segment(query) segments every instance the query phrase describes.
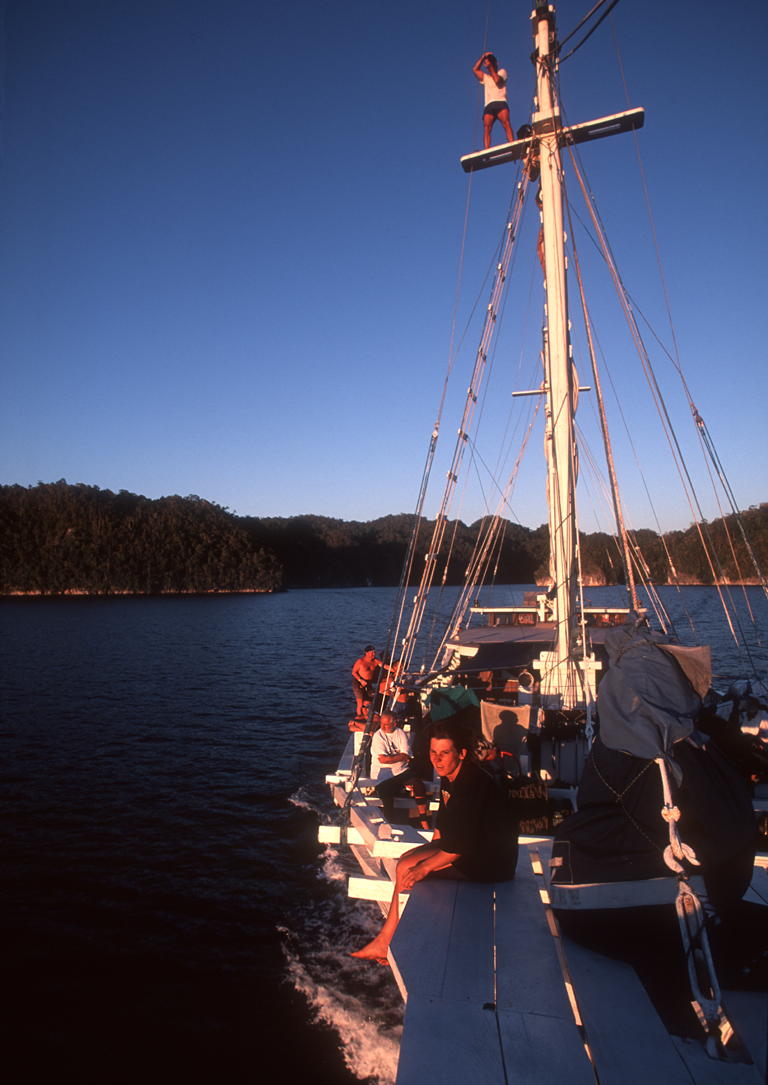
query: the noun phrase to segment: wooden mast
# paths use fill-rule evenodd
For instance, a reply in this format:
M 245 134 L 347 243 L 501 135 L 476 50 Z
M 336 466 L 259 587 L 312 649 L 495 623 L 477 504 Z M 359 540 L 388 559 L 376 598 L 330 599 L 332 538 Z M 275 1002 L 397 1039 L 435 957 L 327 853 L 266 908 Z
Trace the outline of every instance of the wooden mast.
M 546 298 L 546 326 L 543 355 L 547 404 L 547 420 L 545 442 L 548 474 L 547 489 L 550 535 L 550 568 L 553 579 L 553 614 L 555 621 L 555 640 L 553 651 L 543 653 L 539 663 L 542 694 L 562 698 L 560 707 L 569 708 L 584 700 L 575 659 L 577 578 L 575 500 L 576 476 L 576 451 L 574 433 L 574 416 L 578 386 L 570 353 L 563 217 L 562 168 L 559 140 L 561 121 L 555 81 L 555 30 L 553 6 L 539 1 L 533 13 L 537 88 L 537 111 L 533 116 L 533 133 L 538 136 Z
M 601 666 L 579 640 L 576 507 L 577 453 L 573 426 L 579 386 L 571 355 L 567 298 L 561 148 L 643 127 L 644 110 L 634 109 L 566 127 L 562 125 L 556 82 L 557 52 L 554 3 L 536 0 L 532 16 L 537 82 L 536 106 L 531 136 L 464 155 L 460 161 L 465 173 L 526 159 L 533 148 L 539 155 L 546 300 L 543 339 L 544 392 L 547 399 L 546 445 L 548 470 L 547 491 L 550 527 L 550 561 L 553 583 L 546 606 L 555 623 L 555 639 L 551 651 L 544 651 L 534 665 L 541 675 L 541 692 L 545 706 L 569 709 L 595 701 L 595 672 Z

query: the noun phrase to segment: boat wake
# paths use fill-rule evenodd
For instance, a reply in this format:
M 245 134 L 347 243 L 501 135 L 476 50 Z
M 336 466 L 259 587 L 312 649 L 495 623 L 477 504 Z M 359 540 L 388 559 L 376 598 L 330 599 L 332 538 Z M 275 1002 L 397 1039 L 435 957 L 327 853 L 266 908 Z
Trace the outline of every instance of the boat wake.
M 395 1079 L 402 1026 L 393 1022 L 398 1013 L 393 1003 L 400 1000 L 396 991 L 376 991 L 360 983 L 359 964 L 349 965 L 334 947 L 329 946 L 307 953 L 306 947 L 298 950 L 295 937 L 286 928 L 279 928 L 283 938 L 288 978 L 293 987 L 306 998 L 316 1021 L 329 1026 L 338 1035 L 345 1064 L 355 1076 L 374 1085 L 392 1085 Z
M 322 817 L 322 812 L 312 800 L 306 787 L 301 786 L 292 794 L 288 798 L 289 803 L 297 808 L 315 814 L 319 817 Z
M 290 925 L 278 926 L 286 968 L 286 980 L 308 1003 L 314 1021 L 331 1029 L 338 1037 L 344 1062 L 352 1074 L 371 1085 L 391 1085 L 395 1080 L 402 1028 L 403 1008 L 401 997 L 389 969 L 365 965 L 349 957 L 349 953 L 372 938 L 382 919 L 375 905 L 349 899 L 346 894 L 346 878 L 357 866 L 339 847 L 325 845 L 314 868 L 318 891 L 290 917 Z M 315 814 L 323 821 L 330 821 L 327 809 L 314 804 L 305 789 L 301 787 L 289 800 L 292 804 Z

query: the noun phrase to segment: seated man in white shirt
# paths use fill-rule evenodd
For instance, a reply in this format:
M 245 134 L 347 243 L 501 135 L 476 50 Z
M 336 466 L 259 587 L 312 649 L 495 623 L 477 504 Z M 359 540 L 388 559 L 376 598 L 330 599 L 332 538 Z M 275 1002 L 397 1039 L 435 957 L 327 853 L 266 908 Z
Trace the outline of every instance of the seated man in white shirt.
M 371 777 L 379 781 L 376 786 L 376 793 L 381 798 L 384 816 L 391 822 L 394 811 L 394 799 L 406 788 L 411 792 L 416 802 L 422 829 L 429 830 L 427 800 L 423 782 L 417 772 L 411 768 L 411 752 L 409 736 L 398 724 L 392 712 L 386 711 L 381 714 L 380 728 L 373 736 L 371 743 Z

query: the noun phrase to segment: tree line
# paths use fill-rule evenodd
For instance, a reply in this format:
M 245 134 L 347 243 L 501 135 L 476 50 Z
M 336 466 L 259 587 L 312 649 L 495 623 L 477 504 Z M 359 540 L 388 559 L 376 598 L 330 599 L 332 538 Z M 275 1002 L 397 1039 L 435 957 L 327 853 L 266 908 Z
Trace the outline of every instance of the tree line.
M 196 495 L 166 497 L 154 500 L 123 490 L 118 492 L 62 481 L 31 486 L 0 486 L 0 594 L 27 593 L 140 594 L 269 591 L 291 588 L 388 586 L 400 584 L 406 552 L 416 523 L 412 514 L 390 515 L 365 523 L 312 515 L 277 518 L 241 517 Z M 704 525 L 703 531 L 715 560 L 709 564 L 696 526 L 662 535 L 644 529 L 631 538 L 652 582 L 712 583 L 714 579 L 754 579 L 756 574 L 741 531 L 742 526 L 761 569 L 768 563 L 768 503 L 743 512 L 740 523 L 733 516 Z M 547 579 L 549 544 L 546 524 L 533 530 L 507 521 L 493 560 L 493 576 L 497 583 L 530 583 Z M 623 583 L 622 563 L 615 538 L 600 532 L 580 535 L 582 571 L 588 584 Z M 448 524 L 441 558 L 448 584 L 462 583 L 480 525 Z M 420 520 L 418 554 L 411 580 L 418 579 L 433 522 Z

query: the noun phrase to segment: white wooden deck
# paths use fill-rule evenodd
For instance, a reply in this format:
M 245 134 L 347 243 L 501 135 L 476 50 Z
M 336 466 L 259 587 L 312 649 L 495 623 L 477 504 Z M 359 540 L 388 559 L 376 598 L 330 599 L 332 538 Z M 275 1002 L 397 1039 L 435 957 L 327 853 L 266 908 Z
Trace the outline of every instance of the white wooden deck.
M 701 1044 L 669 1036 L 634 970 L 627 964 L 604 957 L 561 935 L 551 910 L 544 874 L 550 842 L 522 837 L 516 880 L 494 886 L 452 881 L 425 881 L 400 899 L 404 910 L 390 952 L 390 962 L 407 1007 L 396 1085 L 422 1085 L 427 1075 L 444 1083 L 559 1085 L 642 1085 L 767 1085 L 766 1048 L 768 1041 L 768 994 L 723 991 L 723 1005 L 754 1063 L 725 1063 L 708 1058 Z M 378 800 L 357 790 L 351 795 L 350 824 L 345 834 L 336 825 L 321 828 L 321 840 L 350 844 L 361 868 L 361 876 L 350 878 L 349 895 L 389 903 L 398 856 L 431 836 L 408 826 L 391 826 L 382 818 Z M 348 798 L 355 740 L 352 736 L 337 774 L 327 778 L 337 806 Z M 625 886 L 578 886 L 576 896 L 597 897 L 591 906 L 617 906 L 613 898 Z M 761 857 L 747 899 L 762 903 L 768 901 L 768 859 Z M 645 888 L 656 900 L 659 890 L 652 885 Z
M 726 1063 L 709 1059 L 701 1045 L 669 1036 L 632 967 L 601 956 L 561 936 L 547 903 L 543 877 L 532 870 L 537 846 L 522 847 L 516 880 L 496 886 L 444 881 L 424 882 L 414 888 L 393 941 L 389 958 L 407 1005 L 396 1085 L 421 1085 L 427 1076 L 443 1082 L 483 1081 L 484 1085 L 586 1083 L 604 1085 L 692 1085 L 755 1085 L 766 1080 L 766 1036 L 768 1032 L 768 995 L 724 992 L 724 1003 L 755 1063 Z
M 406 1001 L 405 1024 L 396 1085 L 421 1085 L 427 1076 L 444 1082 L 483 1081 L 485 1085 L 502 1085 L 510 1081 L 545 1082 L 594 1083 L 594 1076 L 569 1003 L 553 939 L 539 893 L 541 887 L 523 848 L 516 880 L 493 886 L 461 882 L 421 882 L 411 895 L 392 944 L 391 962 Z

